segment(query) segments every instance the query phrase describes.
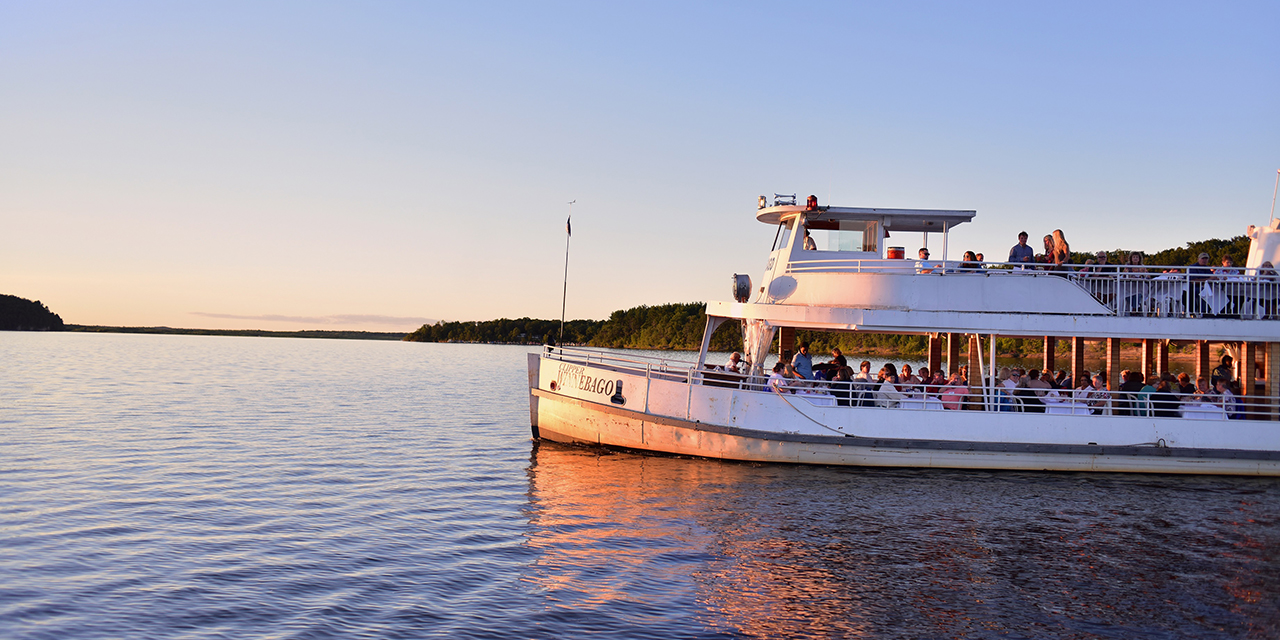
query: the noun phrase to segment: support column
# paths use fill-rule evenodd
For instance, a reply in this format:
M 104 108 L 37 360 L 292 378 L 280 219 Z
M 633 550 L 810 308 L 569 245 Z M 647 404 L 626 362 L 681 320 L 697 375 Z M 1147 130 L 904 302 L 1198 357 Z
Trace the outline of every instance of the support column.
M 969 384 L 970 388 L 978 388 L 982 386 L 982 381 L 983 375 L 980 364 L 980 352 L 981 348 L 980 339 L 978 334 L 972 334 L 969 339 L 968 362 Z
M 1156 368 L 1158 373 L 1162 375 L 1170 372 L 1169 365 L 1169 342 L 1166 340 L 1160 340 L 1158 346 Z
M 1051 373 L 1055 370 L 1056 364 L 1055 362 L 1057 338 L 1053 336 L 1045 336 L 1043 340 L 1044 357 L 1043 360 L 1043 372 L 1047 373 Z
M 1121 371 L 1120 364 L 1120 340 L 1115 338 L 1106 338 L 1106 357 L 1107 387 L 1109 391 L 1118 390 L 1121 383 L 1118 379 Z
M 960 353 L 961 341 L 964 335 L 957 333 L 949 333 L 947 340 L 948 349 L 947 354 L 947 375 L 956 372 L 960 364 Z
M 1245 408 L 1245 419 L 1261 419 L 1266 412 L 1264 401 L 1255 385 L 1257 378 L 1257 356 L 1259 350 L 1265 350 L 1265 345 L 1254 342 L 1244 342 L 1241 347 L 1241 362 L 1239 366 L 1239 379 L 1241 387 L 1241 394 L 1245 396 L 1242 400 Z
M 1239 365 L 1239 379 L 1241 386 L 1241 394 L 1251 396 L 1258 394 L 1254 387 L 1257 373 L 1257 359 L 1258 343 L 1254 342 L 1243 342 L 1241 352 L 1241 361 Z
M 1280 407 L 1275 398 L 1280 395 L 1280 343 L 1270 341 L 1266 346 L 1265 370 L 1266 380 L 1266 391 L 1272 420 L 1280 420 Z
M 1196 378 L 1205 377 L 1207 380 L 1211 378 L 1211 372 L 1212 368 L 1210 365 L 1209 356 L 1210 350 L 1208 341 L 1201 340 L 1196 342 Z
M 792 327 L 784 327 L 779 327 L 779 356 L 782 361 L 789 363 L 791 358 L 795 351 L 796 328 Z
M 931 334 L 928 339 L 928 367 L 930 371 L 935 373 L 942 367 L 942 339 L 940 334 Z
M 1156 372 L 1155 359 L 1158 341 L 1154 339 L 1144 339 L 1142 345 L 1142 370 L 1144 377 L 1144 382 L 1147 375 Z
M 1085 340 L 1080 337 L 1072 337 L 1072 365 L 1072 377 L 1074 386 L 1079 387 L 1081 383 L 1081 377 L 1085 369 L 1084 364 Z

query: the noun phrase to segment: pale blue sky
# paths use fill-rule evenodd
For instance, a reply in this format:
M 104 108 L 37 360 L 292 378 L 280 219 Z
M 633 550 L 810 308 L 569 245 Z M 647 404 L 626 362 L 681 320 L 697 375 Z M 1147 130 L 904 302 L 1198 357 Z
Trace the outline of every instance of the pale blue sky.
M 1280 3 L 811 3 L 795 6 L 743 3 L 377 3 L 0 3 L 0 292 L 40 299 L 74 323 L 218 327 L 412 329 L 425 318 L 559 317 L 567 201 L 575 199 L 568 316 L 604 318 L 611 310 L 644 304 L 728 298 L 730 273 L 760 275 L 774 230 L 753 220 L 757 195 L 792 191 L 838 205 L 977 209 L 976 223 L 956 230 L 950 246 L 1002 258 L 1022 228 L 1036 237 L 1061 227 L 1075 249 L 1160 249 L 1198 239 L 1233 236 L 1267 220 L 1280 152 Z

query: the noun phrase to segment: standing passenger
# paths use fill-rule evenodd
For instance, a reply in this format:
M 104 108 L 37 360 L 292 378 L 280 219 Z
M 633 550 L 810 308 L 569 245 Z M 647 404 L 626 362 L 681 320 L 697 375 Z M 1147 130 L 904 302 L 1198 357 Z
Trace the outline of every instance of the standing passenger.
M 798 376 L 807 379 L 813 379 L 813 372 L 812 359 L 809 353 L 809 342 L 803 342 L 800 346 L 799 352 L 794 355 L 791 364 L 794 368 Z
M 1027 245 L 1028 235 L 1026 231 L 1023 231 L 1018 234 L 1018 243 L 1012 247 L 1009 253 L 1008 261 L 1012 263 L 1027 263 L 1034 262 L 1034 252 L 1032 248 Z
M 1052 235 L 1053 240 L 1052 259 L 1055 270 L 1064 270 L 1066 264 L 1070 262 L 1071 255 L 1069 246 L 1061 229 L 1056 229 Z

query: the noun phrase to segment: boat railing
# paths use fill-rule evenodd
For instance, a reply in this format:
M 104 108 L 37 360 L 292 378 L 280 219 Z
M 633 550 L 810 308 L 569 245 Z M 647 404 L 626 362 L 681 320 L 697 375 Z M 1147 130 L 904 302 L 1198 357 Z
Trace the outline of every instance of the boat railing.
M 544 352 L 545 356 L 567 363 L 588 366 L 602 366 L 615 371 L 625 372 L 672 381 L 689 381 L 696 367 L 696 363 L 659 356 L 652 356 L 641 354 L 621 354 L 612 351 L 574 347 L 546 346 Z
M 734 387 L 743 391 L 783 395 L 786 399 L 805 401 L 812 406 L 841 408 L 876 407 L 904 410 L 967 411 L 1061 414 L 1084 416 L 1108 415 L 1140 418 L 1167 417 L 1213 420 L 1280 420 L 1280 396 L 1250 395 L 1151 393 L 1115 391 L 1096 391 L 1092 389 L 1052 390 L 1039 397 L 1034 390 L 946 385 L 900 385 L 893 391 L 884 390 L 881 384 L 858 381 L 840 382 L 808 381 L 772 382 L 764 376 L 738 375 L 721 372 L 716 376 L 705 376 L 703 384 Z
M 580 348 L 545 347 L 544 356 L 566 363 L 644 376 L 647 382 L 658 380 L 686 384 L 691 398 L 693 386 L 700 385 L 732 389 L 743 392 L 782 396 L 789 401 L 801 401 L 811 406 L 855 410 L 861 407 L 876 407 L 910 411 L 970 411 L 1060 414 L 1080 416 L 1124 416 L 1136 418 L 1165 417 L 1211 420 L 1259 420 L 1280 421 L 1280 396 L 1206 393 L 1176 394 L 1062 389 L 1048 391 L 1042 397 L 1030 389 L 1010 389 L 999 386 L 927 385 L 900 385 L 892 392 L 883 388 L 883 384 L 863 381 L 773 380 L 761 373 L 738 374 L 709 364 L 699 371 L 694 363 L 667 358 Z
M 922 277 L 1044 278 L 1049 277 L 1065 278 L 1087 292 L 1108 310 L 1110 315 L 1187 318 L 1220 317 L 1267 320 L 1280 318 L 1280 277 L 1273 269 L 1255 269 L 1138 265 L 1032 265 L 1024 263 L 982 263 L 959 261 L 914 261 L 898 259 L 815 259 L 791 261 L 785 271 L 789 274 L 820 273 L 861 273 L 911 275 Z

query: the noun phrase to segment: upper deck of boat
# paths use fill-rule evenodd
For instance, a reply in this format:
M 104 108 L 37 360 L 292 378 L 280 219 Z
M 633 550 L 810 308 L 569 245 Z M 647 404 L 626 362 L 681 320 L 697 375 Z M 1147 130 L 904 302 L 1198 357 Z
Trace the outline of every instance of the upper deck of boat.
M 1061 267 L 997 262 L 920 261 L 913 250 L 887 246 L 891 234 L 919 232 L 926 247 L 930 234 L 939 234 L 945 256 L 948 230 L 974 219 L 976 211 L 799 206 L 786 204 L 758 209 L 757 220 L 780 227 L 760 285 L 735 292 L 736 302 L 712 302 L 707 307 L 711 316 L 766 320 L 775 325 L 820 329 L 931 333 L 942 331 L 1012 335 L 1087 335 L 1099 337 L 1197 338 L 1280 342 L 1280 277 L 1257 266 L 1266 252 L 1257 247 L 1260 237 L 1280 250 L 1280 225 L 1250 230 L 1255 246 L 1248 267 L 1225 272 L 1199 267 L 1144 265 L 1139 267 L 1067 265 Z

